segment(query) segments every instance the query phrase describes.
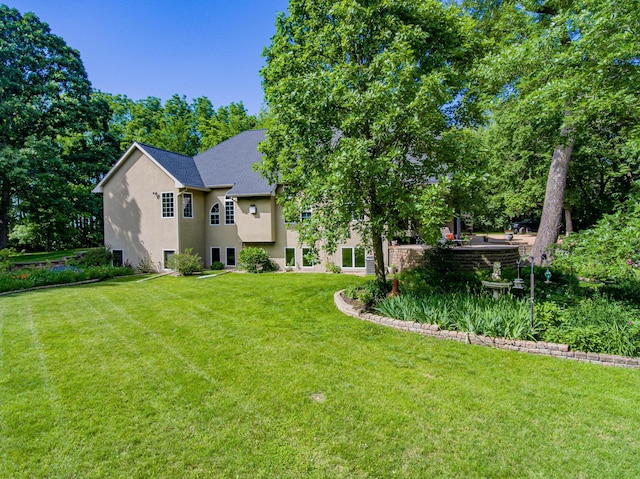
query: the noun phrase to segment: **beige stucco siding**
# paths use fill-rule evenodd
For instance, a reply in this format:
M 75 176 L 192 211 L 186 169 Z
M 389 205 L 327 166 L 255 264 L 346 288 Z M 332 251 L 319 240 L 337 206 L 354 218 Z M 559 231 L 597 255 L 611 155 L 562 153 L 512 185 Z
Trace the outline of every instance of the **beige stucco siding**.
M 123 250 L 123 257 L 136 267 L 143 258 L 148 258 L 158 266 L 162 264 L 164 250 L 178 250 L 177 231 L 177 215 L 179 211 L 175 182 L 152 161 L 139 151 L 133 151 L 127 161 L 122 164 L 103 187 L 105 228 L 105 244 L 114 249 Z M 162 192 L 174 192 L 175 213 L 173 218 L 163 218 L 161 200 Z
M 180 192 L 179 198 L 176 204 L 179 205 L 179 242 L 178 249 L 180 253 L 184 253 L 185 249 L 190 248 L 202 258 L 208 264 L 206 260 L 207 254 L 205 242 L 205 226 L 208 221 L 208 212 L 205 208 L 205 193 L 201 191 L 187 189 Z M 192 194 L 192 218 L 185 218 L 183 213 L 183 198 L 185 194 Z
M 273 243 L 275 240 L 275 196 L 263 197 L 239 198 L 236 201 L 236 208 L 235 208 L 239 239 L 245 243 Z M 251 213 L 251 207 L 255 207 L 255 213 Z

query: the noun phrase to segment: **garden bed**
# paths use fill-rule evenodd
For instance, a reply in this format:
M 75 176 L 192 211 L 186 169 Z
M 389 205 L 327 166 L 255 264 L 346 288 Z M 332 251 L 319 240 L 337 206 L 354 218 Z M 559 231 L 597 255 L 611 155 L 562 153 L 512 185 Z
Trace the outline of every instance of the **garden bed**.
M 496 348 L 501 349 L 556 357 L 564 359 L 601 365 L 640 369 L 640 358 L 632 358 L 623 356 L 577 351 L 571 351 L 568 345 L 537 341 L 497 338 L 458 331 L 441 330 L 437 325 L 390 318 L 378 315 L 365 308 L 359 301 L 346 297 L 343 289 L 334 295 L 334 301 L 338 309 L 345 314 L 354 317 L 400 330 L 426 335 L 437 338 Z

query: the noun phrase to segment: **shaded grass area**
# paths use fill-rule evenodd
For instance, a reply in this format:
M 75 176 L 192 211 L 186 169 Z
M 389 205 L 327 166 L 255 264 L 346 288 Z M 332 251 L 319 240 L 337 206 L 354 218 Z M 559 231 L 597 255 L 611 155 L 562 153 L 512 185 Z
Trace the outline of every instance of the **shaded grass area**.
M 319 477 L 637 477 L 640 451 L 640 372 L 601 367 L 472 346 L 405 333 L 344 316 L 333 307 L 332 293 L 363 279 L 344 275 L 283 274 L 229 274 L 204 280 L 167 277 L 141 283 L 126 279 L 69 289 L 40 291 L 0 299 L 0 475 L 7 477 L 178 477 Z
M 10 257 L 12 263 L 21 263 L 42 262 L 60 260 L 69 257 L 71 257 L 90 248 L 75 248 L 77 249 L 59 250 L 61 251 L 47 252 L 19 253 Z

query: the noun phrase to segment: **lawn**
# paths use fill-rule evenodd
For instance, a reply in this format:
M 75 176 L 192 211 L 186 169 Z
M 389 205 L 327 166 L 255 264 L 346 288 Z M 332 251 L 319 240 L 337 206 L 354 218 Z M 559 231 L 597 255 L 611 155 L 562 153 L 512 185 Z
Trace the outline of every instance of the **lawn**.
M 0 476 L 9 478 L 192 477 L 288 478 L 433 477 L 639 477 L 640 470 L 640 371 L 603 367 L 443 341 L 386 328 L 342 315 L 333 307 L 333 292 L 363 279 L 345 275 L 281 274 L 229 274 L 207 279 L 165 277 L 140 283 L 130 278 L 85 286 L 23 293 L 0 298 Z

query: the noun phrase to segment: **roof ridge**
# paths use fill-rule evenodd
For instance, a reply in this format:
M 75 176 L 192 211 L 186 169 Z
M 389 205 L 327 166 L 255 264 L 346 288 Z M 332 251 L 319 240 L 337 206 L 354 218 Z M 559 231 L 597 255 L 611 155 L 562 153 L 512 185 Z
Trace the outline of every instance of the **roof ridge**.
M 173 151 L 162 148 L 157 147 L 149 144 L 138 141 L 134 142 L 143 147 L 151 148 L 165 152 L 184 157 L 184 158 L 193 159 L 194 157 L 186 155 Z

